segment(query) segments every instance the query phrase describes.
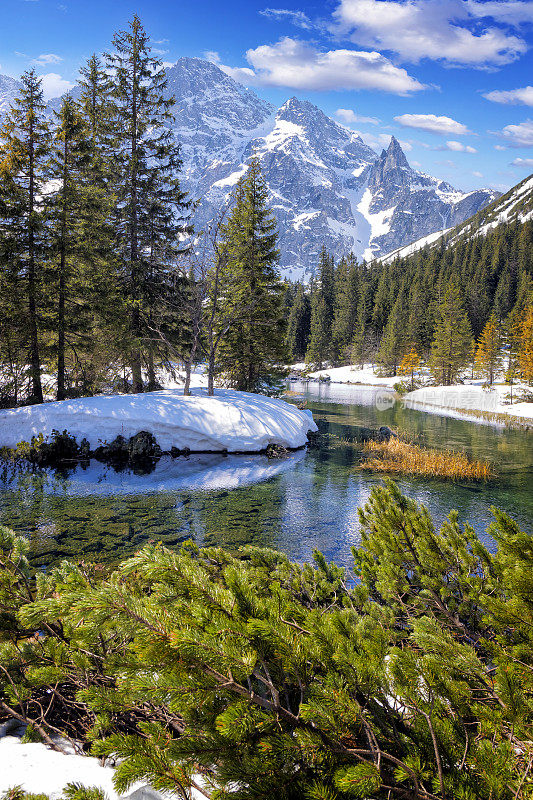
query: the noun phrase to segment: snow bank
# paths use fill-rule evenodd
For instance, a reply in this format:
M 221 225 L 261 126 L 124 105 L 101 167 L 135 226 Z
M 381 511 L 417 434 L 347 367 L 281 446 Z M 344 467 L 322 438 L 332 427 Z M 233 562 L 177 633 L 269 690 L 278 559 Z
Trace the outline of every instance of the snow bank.
M 0 794 L 16 786 L 21 786 L 26 792 L 47 794 L 52 800 L 59 800 L 62 796 L 64 788 L 70 783 L 77 783 L 87 788 L 96 787 L 101 789 L 106 793 L 108 800 L 177 800 L 182 795 L 166 792 L 162 795 L 144 783 L 135 783 L 125 795 L 119 794 L 114 790 L 113 781 L 114 768 L 102 766 L 96 758 L 74 754 L 65 754 L 55 751 L 40 743 L 22 743 L 18 738 L 11 736 L 0 737 Z M 205 800 L 204 795 L 193 788 L 191 794 L 193 800 Z
M 522 402 L 510 404 L 503 401 L 510 394 L 510 387 L 504 384 L 496 385 L 487 390 L 478 384 L 470 383 L 462 385 L 427 387 L 419 389 L 405 395 L 404 401 L 407 406 L 417 408 L 433 413 L 445 413 L 465 418 L 467 410 L 483 412 L 490 414 L 506 414 L 512 417 L 519 417 L 525 420 L 533 420 L 533 403 Z M 521 391 L 520 386 L 513 386 L 513 396 L 519 396 Z
M 68 783 L 76 782 L 86 787 L 97 787 L 103 789 L 110 800 L 119 800 L 119 796 L 115 791 L 113 785 L 113 768 L 103 767 L 96 758 L 72 754 L 66 755 L 52 750 L 43 744 L 35 743 L 22 743 L 18 738 L 7 736 L 0 740 L 0 793 L 16 786 L 21 786 L 26 792 L 47 794 L 54 800 L 62 796 L 62 791 Z
M 128 438 L 143 430 L 151 431 L 164 451 L 174 446 L 180 449 L 188 448 L 193 452 L 259 452 L 272 443 L 291 448 L 299 448 L 306 444 L 308 431 L 317 431 L 310 411 L 304 411 L 279 399 L 225 389 L 217 389 L 211 398 L 201 389 L 194 389 L 192 396 L 184 397 L 181 388 L 134 395 L 111 395 L 54 402 L 28 407 L 0 411 L 0 446 L 15 447 L 19 441 L 29 441 L 40 433 L 49 436 L 53 429 L 61 431 L 66 430 L 80 441 L 85 437 L 93 450 L 103 441 L 111 442 L 118 434 Z
M 329 377 L 333 383 L 344 383 L 363 384 L 373 386 L 387 386 L 392 388 L 394 384 L 404 379 L 398 376 L 386 377 L 380 377 L 376 376 L 372 367 L 368 364 L 362 369 L 354 365 L 349 365 L 340 367 L 324 369 L 310 373 L 309 377 L 317 379 L 327 377 Z

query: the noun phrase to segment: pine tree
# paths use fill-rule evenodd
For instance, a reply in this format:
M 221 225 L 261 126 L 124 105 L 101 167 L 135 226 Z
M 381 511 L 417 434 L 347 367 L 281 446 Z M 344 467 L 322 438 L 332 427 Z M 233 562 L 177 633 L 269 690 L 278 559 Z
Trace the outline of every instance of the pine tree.
M 311 309 L 310 332 L 309 340 L 305 358 L 306 364 L 313 365 L 318 369 L 322 369 L 323 363 L 326 359 L 328 353 L 330 342 L 328 335 L 328 320 L 325 300 L 320 288 L 315 287 L 311 296 Z
M 186 221 L 189 204 L 179 186 L 177 174 L 181 166 L 179 149 L 169 124 L 173 118 L 170 110 L 173 100 L 163 98 L 167 83 L 161 63 L 151 53 L 148 35 L 135 14 L 127 30 L 116 33 L 113 39 L 113 52 L 107 55 L 106 68 L 112 76 L 112 88 L 109 99 L 115 158 L 114 184 L 117 195 L 117 226 L 118 248 L 123 270 L 124 309 L 128 317 L 128 347 L 134 392 L 143 391 L 142 369 L 143 355 L 152 336 L 155 291 L 158 303 L 164 302 L 164 294 L 168 289 L 168 272 L 183 249 L 181 242 L 184 234 L 191 231 Z
M 288 315 L 288 320 L 286 338 L 287 349 L 291 363 L 294 361 L 301 361 L 305 358 L 310 332 L 310 306 L 309 299 L 302 284 L 298 284 L 295 296 Z
M 523 379 L 529 383 L 533 383 L 533 297 L 532 295 L 526 305 L 523 317 L 521 321 L 520 328 L 518 351 L 518 368 Z
M 378 362 L 382 365 L 388 375 L 395 375 L 400 361 L 405 353 L 408 345 L 407 338 L 408 333 L 407 328 L 408 319 L 407 314 L 405 291 L 402 289 L 393 306 L 386 324 L 377 358 Z
M 220 253 L 223 263 L 221 274 L 220 315 L 223 329 L 217 356 L 217 368 L 234 388 L 244 391 L 256 391 L 270 385 L 286 361 L 285 340 L 286 323 L 283 314 L 283 287 L 276 269 L 278 259 L 276 222 L 267 204 L 268 192 L 258 159 L 253 158 L 236 188 L 234 208 L 222 230 Z
M 3 268 L 23 283 L 27 318 L 27 335 L 31 384 L 30 400 L 37 403 L 43 402 L 41 378 L 41 347 L 39 326 L 38 322 L 42 271 L 47 249 L 44 206 L 42 198 L 46 181 L 46 170 L 49 153 L 49 128 L 44 113 L 45 108 L 41 83 L 34 70 L 29 70 L 21 76 L 21 91 L 0 130 L 0 255 Z
M 502 335 L 501 328 L 494 313 L 492 313 L 482 332 L 477 345 L 474 363 L 476 369 L 486 377 L 490 385 L 494 382 L 495 373 L 501 370 L 503 364 L 502 343 Z
M 332 328 L 334 309 L 335 287 L 335 270 L 333 257 L 329 255 L 323 246 L 321 253 L 318 268 L 318 277 L 312 282 L 311 293 L 311 310 L 310 335 L 305 359 L 307 363 L 317 365 L 321 370 L 323 362 L 332 356 Z
M 50 176 L 58 182 L 58 190 L 49 196 L 47 204 L 48 208 L 50 247 L 50 287 L 53 291 L 52 300 L 56 308 L 55 323 L 57 370 L 57 400 L 66 398 L 67 383 L 66 364 L 69 330 L 76 334 L 76 350 L 89 349 L 87 335 L 92 326 L 91 308 L 92 284 L 96 277 L 93 270 L 87 275 L 87 261 L 93 267 L 95 259 L 94 246 L 101 250 L 105 242 L 105 231 L 98 221 L 108 208 L 109 194 L 102 189 L 97 197 L 90 184 L 92 144 L 88 129 L 73 100 L 68 96 L 63 102 L 58 116 L 49 166 Z M 109 292 L 112 278 L 108 251 L 107 287 Z M 110 248 L 110 236 L 106 242 Z
M 359 363 L 362 370 L 366 361 L 372 361 L 376 353 L 376 337 L 371 327 L 372 309 L 372 290 L 368 281 L 364 281 L 360 290 L 354 334 L 351 345 L 351 359 L 353 363 Z
M 435 332 L 431 350 L 430 367 L 435 380 L 444 385 L 451 385 L 469 362 L 472 354 L 472 346 L 473 342 L 469 320 L 464 309 L 461 293 L 457 282 L 453 279 L 449 284 L 443 299 L 438 306 Z
M 334 311 L 332 323 L 332 359 L 334 363 L 345 361 L 349 353 L 349 348 L 353 338 L 356 321 L 358 296 L 358 269 L 355 259 L 349 257 L 341 260 L 337 267 L 335 274 L 334 303 Z
M 113 86 L 110 77 L 106 72 L 100 58 L 94 53 L 80 69 L 80 77 L 79 81 L 80 93 L 79 107 L 88 127 L 93 147 L 94 158 L 104 165 L 109 158 L 112 140 L 112 112 L 110 92 Z
M 62 564 L 36 575 L 28 560 L 29 541 L 0 526 L 0 714 L 28 724 L 34 737 L 61 751 L 65 739 L 57 736 L 58 722 L 76 747 L 91 747 L 91 754 L 115 759 L 115 790 L 124 795 L 137 779 L 187 798 L 196 791 L 216 800 L 245 800 L 276 797 L 282 800 L 342 800 L 353 797 L 387 800 L 395 796 L 413 800 L 523 800 L 531 794 L 533 606 L 533 555 L 530 535 L 497 509 L 487 535 L 497 546 L 490 552 L 469 525 L 462 525 L 453 510 L 437 530 L 429 512 L 389 482 L 373 489 L 360 513 L 361 545 L 353 551 L 353 578 L 319 552 L 305 565 L 293 563 L 281 552 L 249 546 L 236 555 L 219 548 L 199 548 L 191 541 L 172 551 L 152 542 L 109 572 L 87 562 Z M 70 800 L 96 800 L 95 795 L 67 794 Z

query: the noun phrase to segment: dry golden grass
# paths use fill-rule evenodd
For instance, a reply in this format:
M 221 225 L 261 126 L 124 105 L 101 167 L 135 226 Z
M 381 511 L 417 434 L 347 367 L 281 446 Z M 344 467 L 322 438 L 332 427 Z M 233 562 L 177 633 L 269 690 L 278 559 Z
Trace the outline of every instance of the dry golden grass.
M 496 476 L 490 464 L 477 460 L 472 460 L 464 454 L 451 451 L 441 451 L 423 447 L 401 439 L 392 437 L 388 442 L 367 442 L 362 449 L 370 457 L 361 465 L 360 469 L 382 472 L 417 475 L 427 477 L 440 477 L 455 480 L 488 480 Z
M 455 410 L 460 414 L 476 418 L 484 422 L 501 424 L 507 427 L 512 428 L 529 430 L 533 425 L 532 419 L 524 417 L 520 417 L 504 412 L 492 412 L 473 409 L 465 409 L 459 408 Z

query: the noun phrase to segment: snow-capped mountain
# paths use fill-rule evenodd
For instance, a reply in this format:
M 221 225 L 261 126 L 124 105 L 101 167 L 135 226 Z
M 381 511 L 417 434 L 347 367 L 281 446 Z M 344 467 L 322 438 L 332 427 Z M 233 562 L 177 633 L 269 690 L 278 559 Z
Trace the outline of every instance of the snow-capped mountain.
M 270 203 L 278 222 L 282 273 L 293 280 L 308 280 L 317 264 L 322 245 L 338 257 L 352 252 L 359 258 L 371 259 L 463 221 L 496 198 L 497 193 L 487 190 L 464 193 L 437 179 L 411 169 L 399 142 L 393 137 L 387 150 L 378 155 L 357 134 L 329 118 L 315 104 L 292 97 L 278 110 L 232 79 L 213 63 L 197 58 L 180 58 L 167 72 L 169 96 L 174 97 L 175 135 L 182 147 L 183 167 L 182 179 L 193 200 L 198 200 L 195 222 L 200 229 L 225 206 L 238 180 L 245 172 L 252 154 L 259 158 L 270 192 Z M 0 83 L 0 110 L 3 97 Z
M 0 74 L 0 119 L 7 112 L 17 96 L 21 88 L 21 84 L 14 79 L 8 76 Z
M 315 104 L 292 97 L 278 111 L 228 76 L 214 64 L 198 58 L 181 58 L 167 72 L 169 93 L 175 97 L 176 137 L 181 142 L 184 162 L 184 181 L 192 197 L 200 199 L 196 220 L 200 227 L 212 218 L 226 202 L 252 155 L 259 158 L 270 192 L 270 203 L 278 221 L 282 273 L 293 280 L 309 279 L 317 263 L 322 245 L 338 257 L 351 252 L 368 260 L 427 235 L 461 222 L 492 201 L 498 194 L 487 189 L 464 193 L 444 182 L 410 168 L 399 142 L 393 137 L 388 149 L 378 156 L 357 134 L 329 118 Z
M 471 238 L 475 236 L 483 236 L 491 230 L 502 223 L 525 222 L 533 218 L 533 175 L 530 175 L 507 192 L 465 220 L 453 227 L 427 235 L 405 246 L 395 249 L 379 259 L 384 262 L 389 262 L 398 257 L 408 256 L 426 247 L 441 246 L 443 239 L 447 246 L 453 245 L 460 237 Z

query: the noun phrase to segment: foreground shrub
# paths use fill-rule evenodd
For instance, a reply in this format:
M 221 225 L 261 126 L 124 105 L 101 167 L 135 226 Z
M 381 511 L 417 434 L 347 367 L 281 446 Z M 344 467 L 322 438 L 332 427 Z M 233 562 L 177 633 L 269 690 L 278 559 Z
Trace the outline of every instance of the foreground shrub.
M 375 489 L 361 514 L 362 547 L 354 553 L 354 578 L 316 552 L 313 565 L 295 565 L 282 553 L 248 546 L 236 557 L 219 549 L 199 549 L 189 542 L 176 552 L 152 543 L 108 573 L 96 565 L 66 563 L 34 578 L 26 560 L 26 543 L 2 528 L 0 556 L 0 710 L 28 722 L 46 740 L 56 731 L 92 744 L 92 754 L 117 758 L 116 784 L 121 792 L 139 778 L 188 798 L 193 786 L 215 800 L 274 798 L 281 800 L 346 800 L 350 798 L 429 800 L 517 799 L 533 797 L 533 541 L 504 514 L 496 511 L 490 531 L 499 548 L 491 555 L 468 526 L 461 527 L 454 511 L 437 532 L 427 510 L 404 496 L 393 483 Z

